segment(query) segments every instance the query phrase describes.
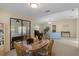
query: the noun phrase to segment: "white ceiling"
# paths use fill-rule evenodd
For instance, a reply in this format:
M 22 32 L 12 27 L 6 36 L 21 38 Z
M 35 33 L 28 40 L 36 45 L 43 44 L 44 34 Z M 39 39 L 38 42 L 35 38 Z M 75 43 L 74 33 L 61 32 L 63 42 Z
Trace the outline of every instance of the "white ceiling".
M 79 6 L 79 4 L 77 3 L 40 3 L 40 6 L 38 8 L 34 9 L 30 7 L 28 3 L 3 3 L 1 4 L 0 2 L 0 10 L 1 8 L 14 13 L 18 13 L 25 16 L 39 17 L 43 16 L 53 13 L 59 12 L 71 9 L 78 8 Z M 47 13 L 44 11 L 49 10 L 51 11 Z

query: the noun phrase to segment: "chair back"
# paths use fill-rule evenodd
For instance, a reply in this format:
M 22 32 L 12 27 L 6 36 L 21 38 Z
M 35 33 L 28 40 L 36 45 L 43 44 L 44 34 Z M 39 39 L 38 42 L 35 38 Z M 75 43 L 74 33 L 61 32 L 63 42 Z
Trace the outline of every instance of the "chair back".
M 24 49 L 22 47 L 19 43 L 15 42 L 14 41 L 14 46 L 16 50 L 17 56 L 23 56 Z
M 52 49 L 54 42 L 54 40 L 49 40 L 49 42 L 46 48 L 47 52 L 47 55 L 51 56 L 52 54 Z

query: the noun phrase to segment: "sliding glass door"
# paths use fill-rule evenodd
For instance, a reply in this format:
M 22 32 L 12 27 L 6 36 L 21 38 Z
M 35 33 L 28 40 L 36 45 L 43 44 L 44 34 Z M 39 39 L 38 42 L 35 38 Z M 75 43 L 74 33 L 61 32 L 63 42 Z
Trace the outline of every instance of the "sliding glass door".
M 17 20 L 11 19 L 11 37 L 21 36 L 21 32 L 22 26 L 21 25 L 21 21 L 19 19 L 19 23 Z
M 23 22 L 23 27 L 22 25 L 23 29 L 22 27 L 23 31 L 22 30 L 23 34 L 24 35 L 25 35 L 29 36 L 31 28 L 30 29 L 30 25 L 31 27 L 30 22 L 23 21 L 22 24 Z
M 31 32 L 31 22 L 26 20 L 18 19 L 14 18 L 10 18 L 10 46 L 12 50 L 13 46 L 13 43 L 12 45 L 13 41 L 12 39 L 15 37 L 26 36 L 30 36 Z M 15 40 L 16 40 L 16 39 L 15 38 Z

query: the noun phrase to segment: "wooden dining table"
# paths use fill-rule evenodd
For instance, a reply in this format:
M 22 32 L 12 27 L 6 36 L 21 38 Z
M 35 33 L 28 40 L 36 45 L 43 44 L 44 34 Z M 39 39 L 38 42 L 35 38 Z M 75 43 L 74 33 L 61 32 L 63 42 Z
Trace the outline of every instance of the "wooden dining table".
M 46 46 L 49 42 L 49 40 L 41 40 L 43 41 L 39 41 L 32 44 L 32 49 L 30 50 L 34 51 L 42 48 Z
M 41 49 L 46 46 L 49 42 L 49 40 L 43 40 L 35 42 L 30 45 L 27 45 L 27 43 L 25 41 L 21 43 L 21 45 L 26 51 L 27 53 L 27 51 L 30 52 L 28 51 L 34 52 L 40 49 Z

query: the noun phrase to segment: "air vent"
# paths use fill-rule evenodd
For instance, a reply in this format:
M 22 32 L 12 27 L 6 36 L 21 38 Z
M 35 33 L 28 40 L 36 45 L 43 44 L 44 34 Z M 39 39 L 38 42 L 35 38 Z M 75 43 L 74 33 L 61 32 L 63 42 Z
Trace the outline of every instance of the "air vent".
M 51 11 L 49 10 L 44 11 L 47 13 L 48 13 Z
M 74 11 L 74 9 L 71 10 Z

